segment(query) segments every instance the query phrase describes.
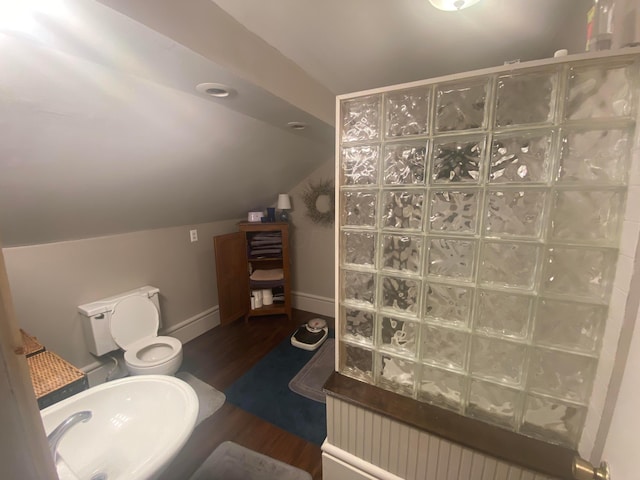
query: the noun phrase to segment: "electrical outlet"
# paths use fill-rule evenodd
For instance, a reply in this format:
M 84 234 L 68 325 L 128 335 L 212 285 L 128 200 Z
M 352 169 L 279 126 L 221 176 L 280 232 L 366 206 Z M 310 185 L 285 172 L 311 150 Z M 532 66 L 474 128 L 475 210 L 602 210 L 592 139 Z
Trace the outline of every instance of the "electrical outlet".
M 190 238 L 191 242 L 197 242 L 198 240 L 198 234 L 196 229 L 192 229 L 194 230 L 190 230 Z

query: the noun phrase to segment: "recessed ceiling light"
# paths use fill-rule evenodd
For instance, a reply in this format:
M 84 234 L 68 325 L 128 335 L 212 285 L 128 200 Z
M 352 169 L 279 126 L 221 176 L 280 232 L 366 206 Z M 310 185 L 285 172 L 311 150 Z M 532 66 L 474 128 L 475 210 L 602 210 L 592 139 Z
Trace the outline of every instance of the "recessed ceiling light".
M 196 86 L 196 90 L 201 93 L 218 98 L 227 98 L 236 94 L 236 91 L 229 87 L 225 85 L 218 83 L 202 83 Z
M 430 2 L 435 8 L 446 11 L 455 11 L 470 7 L 475 4 L 481 0 L 429 0 Z
M 294 130 L 303 130 L 307 128 L 307 124 L 306 124 L 302 122 L 292 121 L 294 122 L 288 122 L 287 125 L 290 128 Z

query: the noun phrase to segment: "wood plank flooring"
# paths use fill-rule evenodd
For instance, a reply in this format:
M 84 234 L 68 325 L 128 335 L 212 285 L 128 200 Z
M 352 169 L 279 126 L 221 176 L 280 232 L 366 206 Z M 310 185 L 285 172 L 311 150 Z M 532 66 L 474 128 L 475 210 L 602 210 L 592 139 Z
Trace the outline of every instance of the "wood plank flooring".
M 159 480 L 186 480 L 220 443 L 229 440 L 312 473 L 313 480 L 322 480 L 320 447 L 288 432 L 226 402 L 222 408 L 198 426 L 185 446 L 162 475 Z M 227 325 L 219 326 L 183 345 L 184 360 L 181 369 L 190 373 L 222 392 L 284 339 L 290 336 L 297 327 L 315 317 L 325 318 L 333 329 L 333 319 L 294 309 L 291 321 L 285 316 L 254 317 L 247 322 L 239 320 Z

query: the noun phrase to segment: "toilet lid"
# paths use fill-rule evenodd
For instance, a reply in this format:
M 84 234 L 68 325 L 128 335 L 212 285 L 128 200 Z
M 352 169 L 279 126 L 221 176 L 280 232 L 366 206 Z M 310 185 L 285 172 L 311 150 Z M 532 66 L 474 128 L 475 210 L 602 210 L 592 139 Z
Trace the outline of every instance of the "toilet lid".
M 110 323 L 111 333 L 116 344 L 124 350 L 127 350 L 128 346 L 144 338 L 156 336 L 159 328 L 159 314 L 157 308 L 148 298 L 136 295 L 126 298 L 117 303 L 112 314 Z

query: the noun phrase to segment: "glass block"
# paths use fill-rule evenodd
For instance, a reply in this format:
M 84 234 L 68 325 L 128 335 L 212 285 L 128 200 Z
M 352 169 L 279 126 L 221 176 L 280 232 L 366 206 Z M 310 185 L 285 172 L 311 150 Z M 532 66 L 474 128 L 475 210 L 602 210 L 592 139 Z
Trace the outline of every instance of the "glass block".
M 629 150 L 631 143 L 630 135 L 628 129 L 590 130 L 565 129 L 562 134 L 560 161 L 557 180 L 561 182 L 624 184 L 627 177 Z
M 442 139 L 436 142 L 433 149 L 430 174 L 431 182 L 436 184 L 443 183 L 479 183 L 481 178 L 482 162 L 486 140 L 484 136 L 466 136 L 452 139 Z
M 450 371 L 424 365 L 423 364 L 421 378 L 418 390 L 418 400 L 459 412 L 466 393 L 467 377 Z
M 382 225 L 386 228 L 393 228 L 417 230 L 422 230 L 422 214 L 424 195 L 422 191 L 387 191 L 383 192 Z
M 373 383 L 373 352 L 369 349 L 348 344 L 344 342 L 340 342 L 340 347 L 341 351 L 340 358 L 340 372 L 345 375 L 359 379 L 369 383 Z
M 380 152 L 380 147 L 366 145 L 362 146 L 342 147 L 341 160 L 341 165 L 343 178 L 342 185 L 351 185 L 376 184 L 378 180 L 378 168 Z
M 342 270 L 343 300 L 351 302 L 362 303 L 371 306 L 373 306 L 375 302 L 375 274 L 351 271 L 347 270 Z
M 422 360 L 430 364 L 439 365 L 457 370 L 464 370 L 465 366 L 465 360 L 469 337 L 467 333 L 462 331 L 424 324 L 421 330 L 421 356 Z
M 377 234 L 372 232 L 343 231 L 342 234 L 343 241 L 341 251 L 344 264 L 350 264 L 374 267 L 376 255 L 376 242 Z
M 480 290 L 477 295 L 478 302 L 476 308 L 474 330 L 491 335 L 522 339 L 527 337 L 529 330 L 529 321 L 532 302 L 532 297 L 503 292 Z
M 429 246 L 427 272 L 430 275 L 434 275 L 466 281 L 472 280 L 475 257 L 476 242 L 471 240 L 464 240 L 445 238 L 431 238 L 429 242 Z
M 541 236 L 544 218 L 545 204 L 547 193 L 542 190 L 522 189 L 524 190 L 507 190 L 491 191 L 487 193 L 487 218 L 485 224 L 485 234 L 489 236 L 506 237 L 510 236 L 536 239 Z
M 431 89 L 431 87 L 422 88 L 389 93 L 386 96 L 386 115 L 385 119 L 386 123 L 386 133 L 387 137 L 394 137 L 426 134 L 428 131 Z
M 427 287 L 425 298 L 425 313 L 426 317 L 455 326 L 463 327 L 468 325 L 470 316 L 474 289 L 463 287 L 437 284 L 430 282 Z
M 555 192 L 552 214 L 552 238 L 556 240 L 580 242 L 603 242 L 617 245 L 619 238 L 621 222 L 624 211 L 624 192 L 607 190 L 563 190 Z
M 381 102 L 379 94 L 371 96 L 364 97 L 343 101 L 341 105 L 342 121 L 342 133 L 341 138 L 343 143 L 371 140 L 376 140 L 380 138 L 380 106 Z
M 348 226 L 367 226 L 374 227 L 376 224 L 376 213 L 377 193 L 373 192 L 349 191 L 343 192 L 342 213 L 342 224 Z
M 485 283 L 530 290 L 534 288 L 536 269 L 540 247 L 531 244 L 511 243 L 485 242 L 479 271 L 479 281 Z
M 407 235 L 387 235 L 383 236 L 382 268 L 387 269 L 402 271 L 419 274 L 421 269 L 422 249 L 422 237 L 411 236 Z
M 546 183 L 551 177 L 553 131 L 547 131 L 543 133 L 516 133 L 502 134 L 494 136 L 491 146 L 489 173 L 489 182 L 494 183 Z
M 528 378 L 528 386 L 530 390 L 577 402 L 588 402 L 596 370 L 597 362 L 595 358 L 559 351 L 537 348 L 533 350 L 530 362 Z
M 375 313 L 359 309 L 345 308 L 343 306 L 343 315 L 344 321 L 342 324 L 343 329 L 342 338 L 355 342 L 369 344 L 373 344 L 374 326 Z
M 380 349 L 393 352 L 406 357 L 415 357 L 417 352 L 418 324 L 415 322 L 403 320 L 386 316 L 382 316 L 380 324 L 378 342 Z
M 631 71 L 632 65 L 613 65 L 605 66 L 599 65 L 582 68 L 573 68 L 570 72 L 567 93 L 565 117 L 571 120 L 630 116 L 632 112 L 633 88 Z
M 590 298 L 604 299 L 608 297 L 616 263 L 615 251 L 604 249 L 560 247 L 552 247 L 547 250 L 546 267 L 543 285 L 545 291 L 563 295 L 572 295 Z
M 457 191 L 452 190 L 432 191 L 430 199 L 429 227 L 431 231 L 449 232 L 465 234 L 474 234 L 477 230 L 477 219 L 481 195 L 480 191 L 474 189 Z
M 470 386 L 469 399 L 466 414 L 472 417 L 502 426 L 513 428 L 515 427 L 516 413 L 520 408 L 519 395 L 519 391 L 502 386 L 478 380 L 472 380 Z
M 436 132 L 485 128 L 485 106 L 489 89 L 489 83 L 487 79 L 476 79 L 463 83 L 440 85 L 436 91 Z
M 505 75 L 498 78 L 497 91 L 496 126 L 502 127 L 521 124 L 548 123 L 552 121 L 555 108 L 557 94 L 558 76 L 556 72 L 536 72 L 523 74 Z
M 598 353 L 607 315 L 607 306 L 561 301 L 541 298 L 538 302 L 533 338 L 536 344 L 589 353 Z
M 414 316 L 418 314 L 421 283 L 420 280 L 411 279 L 399 277 L 383 276 L 382 278 L 381 307 L 391 309 Z
M 469 370 L 472 374 L 503 383 L 515 386 L 520 385 L 523 377 L 526 353 L 526 345 L 515 343 L 497 339 L 474 336 L 472 343 Z
M 422 142 L 385 144 L 384 153 L 384 184 L 409 184 L 422 185 L 425 181 L 427 140 Z
M 520 428 L 520 433 L 549 442 L 559 444 L 571 448 L 577 448 L 586 416 L 587 408 L 566 403 L 553 399 L 531 395 L 527 395 L 524 409 L 523 422 Z
M 416 365 L 414 362 L 405 359 L 383 354 L 376 354 L 378 371 L 377 379 L 376 383 L 394 392 L 409 396 L 413 395 L 415 387 Z

